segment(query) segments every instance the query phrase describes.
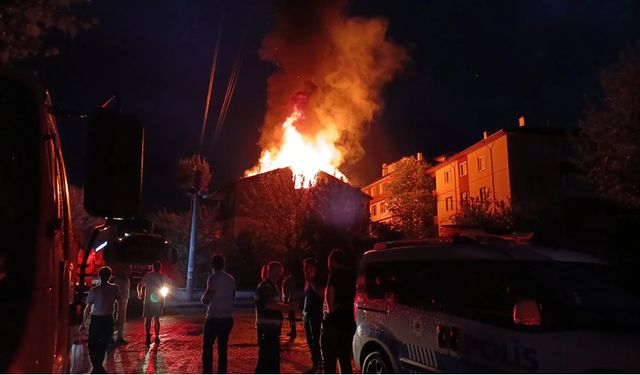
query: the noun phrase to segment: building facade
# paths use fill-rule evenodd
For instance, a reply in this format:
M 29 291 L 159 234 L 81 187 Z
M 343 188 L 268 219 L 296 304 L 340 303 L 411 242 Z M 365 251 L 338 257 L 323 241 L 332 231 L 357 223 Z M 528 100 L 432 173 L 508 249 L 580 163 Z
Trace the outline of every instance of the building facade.
M 461 208 L 472 200 L 486 203 L 490 207 L 500 204 L 508 205 L 512 209 L 514 220 L 519 223 L 530 223 L 532 227 L 540 228 L 542 223 L 559 230 L 568 224 L 566 207 L 568 202 L 591 197 L 591 193 L 586 184 L 582 183 L 571 162 L 570 141 L 566 131 L 557 129 L 520 127 L 515 129 L 501 130 L 489 135 L 485 134 L 481 140 L 462 151 L 450 156 L 439 158 L 437 164 L 429 169 L 436 181 L 437 219 L 438 226 L 453 224 L 455 215 L 460 212 Z
M 387 188 L 388 184 L 393 177 L 393 174 L 399 161 L 387 164 L 387 163 L 382 165 L 380 178 L 367 185 L 362 188 L 362 192 L 363 192 L 372 198 L 369 202 L 369 212 L 371 221 L 374 222 L 391 223 L 393 218 L 388 208 L 387 203 L 389 196 Z M 423 153 L 418 153 L 409 157 L 418 160 L 423 160 Z

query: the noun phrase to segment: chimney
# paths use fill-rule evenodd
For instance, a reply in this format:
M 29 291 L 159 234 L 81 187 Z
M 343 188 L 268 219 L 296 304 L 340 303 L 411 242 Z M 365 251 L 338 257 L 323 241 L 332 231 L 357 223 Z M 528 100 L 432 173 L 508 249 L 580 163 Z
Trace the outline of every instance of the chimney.
M 520 128 L 525 127 L 525 118 L 524 116 L 520 116 L 518 120 L 519 124 L 519 126 Z
M 417 160 L 419 161 L 423 160 L 423 154 L 420 152 L 418 152 L 416 156 Z
M 383 163 L 382 166 L 382 177 L 386 176 L 388 173 L 388 165 L 385 163 Z
M 483 139 L 487 139 L 488 135 L 487 131 L 483 131 Z

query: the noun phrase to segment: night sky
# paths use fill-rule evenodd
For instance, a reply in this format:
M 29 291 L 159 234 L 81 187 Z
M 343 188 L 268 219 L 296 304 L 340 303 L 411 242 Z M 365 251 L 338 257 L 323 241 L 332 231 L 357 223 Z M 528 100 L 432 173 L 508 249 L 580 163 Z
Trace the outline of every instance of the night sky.
M 366 157 L 346 172 L 355 184 L 364 184 L 379 176 L 381 164 L 421 150 L 429 157 L 460 150 L 480 139 L 483 129 L 491 132 L 516 125 L 518 116 L 526 115 L 527 126 L 577 128 L 585 102 L 598 97 L 600 72 L 612 66 L 624 48 L 640 40 L 640 4 L 636 1 L 583 1 L 547 0 L 525 1 L 416 0 L 410 1 L 356 0 L 350 3 L 351 16 L 383 16 L 389 20 L 389 38 L 408 49 L 412 61 L 384 91 L 385 106 L 371 125 L 364 144 Z M 276 67 L 258 58 L 262 37 L 274 26 L 275 1 L 147 0 L 93 0 L 79 10 L 88 17 L 96 17 L 100 23 L 96 28 L 59 42 L 60 56 L 28 63 L 39 71 L 42 80 L 51 91 L 55 103 L 68 108 L 89 111 L 115 92 L 122 96 L 125 111 L 140 115 L 146 130 L 144 208 L 148 213 L 163 206 L 176 210 L 188 210 L 188 203 L 176 185 L 176 159 L 196 153 L 211 63 L 221 12 L 225 8 L 221 51 L 209 130 L 213 129 L 233 62 L 241 49 L 245 55 L 235 94 L 218 144 L 213 144 L 213 132 L 207 134 L 204 153 L 214 170 L 214 187 L 238 179 L 245 169 L 254 165 L 261 150 L 256 146 L 266 107 L 266 80 Z M 84 120 L 59 120 L 59 126 L 71 183 L 81 186 L 84 172 Z

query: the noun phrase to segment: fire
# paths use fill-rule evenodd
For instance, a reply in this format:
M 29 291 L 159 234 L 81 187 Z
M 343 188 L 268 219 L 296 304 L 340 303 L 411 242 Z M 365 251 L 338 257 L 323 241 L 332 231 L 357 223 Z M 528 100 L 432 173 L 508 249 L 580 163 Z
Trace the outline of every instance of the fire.
M 334 145 L 338 138 L 337 132 L 332 132 L 326 129 L 316 134 L 312 137 L 305 136 L 298 131 L 296 124 L 304 119 L 304 111 L 295 105 L 293 112 L 282 124 L 282 135 L 280 145 L 276 147 L 272 147 L 263 151 L 256 166 L 245 172 L 245 176 L 250 176 L 283 168 L 290 168 L 293 174 L 296 188 L 308 188 L 316 183 L 317 174 L 322 171 L 344 181 L 349 179 L 337 168 L 343 162 L 343 153 Z

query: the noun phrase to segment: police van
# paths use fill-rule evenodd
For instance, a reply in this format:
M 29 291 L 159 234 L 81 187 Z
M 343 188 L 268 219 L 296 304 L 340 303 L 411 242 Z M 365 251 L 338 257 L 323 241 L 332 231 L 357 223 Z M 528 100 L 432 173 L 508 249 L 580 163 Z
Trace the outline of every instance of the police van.
M 640 372 L 640 301 L 618 285 L 609 268 L 597 259 L 584 254 L 561 250 L 536 247 L 515 242 L 490 243 L 465 239 L 445 241 L 403 241 L 379 244 L 363 255 L 360 263 L 354 307 L 357 328 L 353 341 L 354 358 L 363 373 L 428 372 Z

